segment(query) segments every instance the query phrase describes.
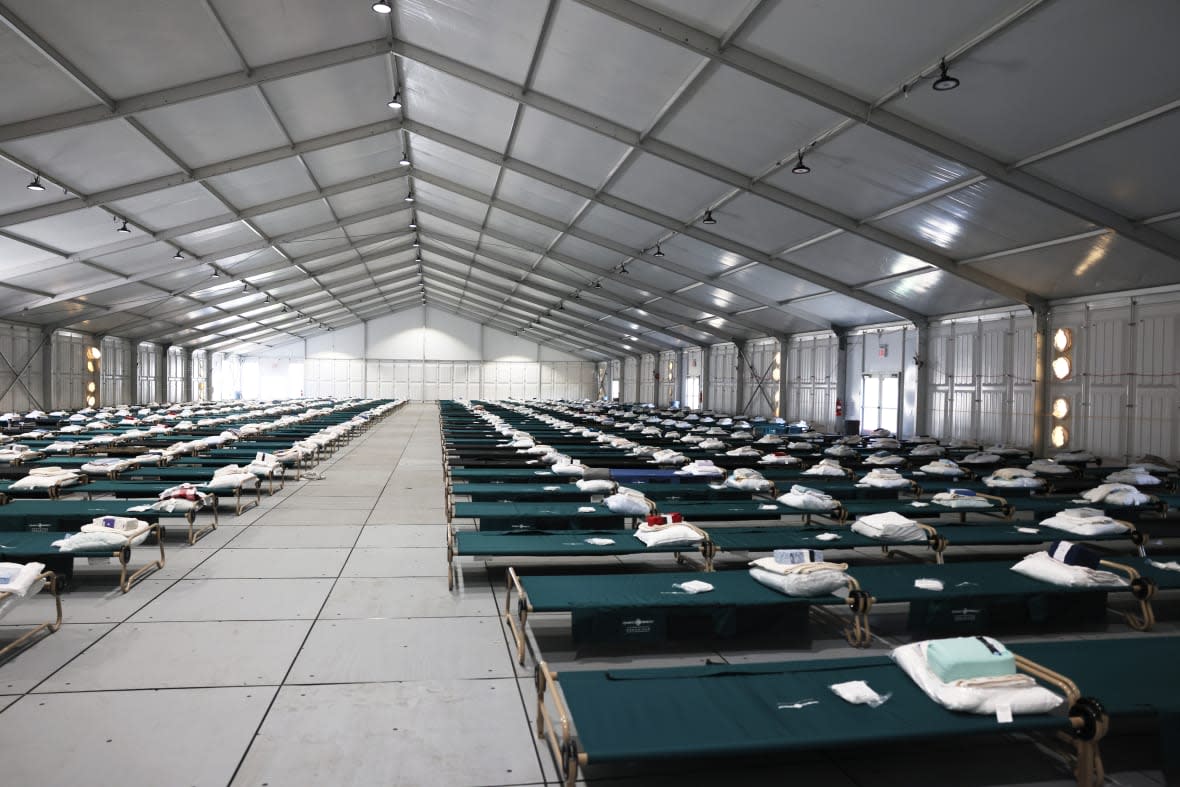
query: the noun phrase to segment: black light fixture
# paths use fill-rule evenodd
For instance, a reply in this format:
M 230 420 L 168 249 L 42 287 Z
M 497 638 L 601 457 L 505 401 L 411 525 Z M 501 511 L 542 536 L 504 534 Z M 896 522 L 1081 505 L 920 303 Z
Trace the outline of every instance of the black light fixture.
M 413 244 L 412 244 L 414 248 L 420 247 L 420 242 L 417 236 L 414 237 Z
M 247 283 L 243 283 L 242 293 L 246 293 L 250 290 Z
M 117 232 L 124 233 L 131 233 L 131 230 L 128 225 L 128 221 L 123 218 L 121 226 L 117 230 Z
M 661 258 L 666 255 L 662 252 L 661 244 L 657 243 L 655 248 L 654 257 Z
M 402 166 L 410 166 L 411 162 L 408 158 L 407 154 L 403 150 L 399 164 Z
M 412 218 L 408 226 L 410 230 L 411 229 L 417 229 L 418 226 L 415 219 Z
M 184 258 L 182 253 L 181 250 L 177 249 L 173 257 L 174 260 L 183 260 Z
M 596 280 L 592 283 L 592 288 L 599 289 L 602 287 L 601 282 L 602 281 Z
M 960 84 L 960 80 L 949 75 L 946 61 L 944 57 L 940 63 L 940 76 L 933 82 L 932 87 L 935 91 L 948 91 L 957 88 Z
M 803 152 L 801 148 L 798 153 L 796 162 L 791 171 L 795 174 L 807 174 L 811 172 L 811 168 L 804 163 Z
M 628 275 L 629 273 L 625 263 L 620 265 L 619 272 L 622 275 Z
M 212 270 L 212 275 L 211 273 L 212 278 L 220 278 L 220 273 L 217 268 L 213 267 Z
M 395 90 L 395 91 L 391 99 L 387 103 L 388 107 L 395 110 L 401 108 L 402 106 L 400 90 Z
M 282 312 L 286 314 L 289 310 L 288 306 L 284 305 L 282 308 Z
M 415 262 L 420 263 L 422 262 L 422 260 L 420 253 L 416 255 Z
M 717 223 L 716 219 L 713 217 L 711 209 L 706 211 L 702 223 L 708 225 L 713 225 Z
M 392 3 L 387 0 L 377 0 L 372 3 L 371 7 L 374 12 L 385 15 L 392 13 Z
M 266 294 L 265 298 L 264 303 L 268 304 L 271 302 L 271 298 L 269 294 Z
M 410 190 L 404 198 L 403 198 L 405 202 L 410 203 L 414 202 L 415 200 L 412 190 Z
M 42 192 L 46 190 L 40 179 L 39 173 L 36 173 L 33 179 L 26 187 L 29 191 Z

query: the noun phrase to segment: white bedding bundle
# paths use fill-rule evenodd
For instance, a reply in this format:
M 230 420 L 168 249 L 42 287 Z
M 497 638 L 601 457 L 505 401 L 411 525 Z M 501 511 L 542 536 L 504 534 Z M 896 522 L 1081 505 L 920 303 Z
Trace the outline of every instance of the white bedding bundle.
M 683 522 L 653 525 L 645 522 L 639 524 L 634 532 L 634 536 L 648 547 L 675 544 L 682 544 L 689 545 L 698 544 L 704 540 L 705 536 L 703 532 L 691 525 Z
M 1161 480 L 1140 467 L 1133 467 L 1114 472 L 1106 476 L 1104 480 L 1109 483 L 1119 483 L 1130 484 L 1138 486 L 1153 486 L 1161 484 Z
M 838 501 L 822 491 L 799 485 L 793 485 L 790 491 L 778 497 L 778 502 L 791 507 L 808 511 L 831 511 L 839 505 Z
M 999 709 L 1008 709 L 1014 714 L 1045 713 L 1059 706 L 1064 701 L 1059 695 L 1037 684 L 1031 676 L 1017 674 L 976 680 L 944 682 L 937 677 L 928 664 L 926 654 L 929 641 L 900 646 L 890 653 L 893 659 L 931 700 L 950 710 L 983 715 L 995 714 Z
M 886 468 L 875 468 L 859 479 L 857 483 L 876 488 L 905 488 L 911 486 L 911 482 L 894 470 Z
M 1027 556 L 1014 565 L 1010 570 L 1028 577 L 1056 585 L 1070 587 L 1124 587 L 1128 585 L 1127 580 L 1109 571 L 1098 570 L 1079 565 L 1070 565 L 1054 558 L 1046 551 L 1040 551 Z
M 864 516 L 856 520 L 851 526 L 852 531 L 871 538 L 895 541 L 917 542 L 926 540 L 926 531 L 916 522 L 907 518 L 897 512 L 886 512 Z
M 1060 464 L 1054 460 L 1050 459 L 1035 459 L 1026 467 L 1029 471 L 1037 474 L 1060 475 L 1070 475 L 1073 471 L 1070 467 Z
M 630 516 L 646 516 L 656 509 L 655 503 L 636 490 L 625 487 L 619 487 L 615 493 L 605 498 L 604 503 L 611 512 Z
M 942 506 L 956 509 L 973 508 L 990 508 L 993 501 L 985 497 L 976 495 L 967 490 L 952 490 L 936 494 L 932 498 L 932 502 Z
M 865 464 L 877 466 L 895 466 L 905 463 L 905 458 L 883 451 L 872 454 L 864 459 Z
M 1151 502 L 1151 497 L 1130 484 L 1112 483 L 1106 483 L 1081 493 L 1082 498 L 1091 503 L 1097 503 L 1106 502 L 1114 505 L 1131 506 L 1140 506 Z
M 1079 508 L 1062 511 L 1044 520 L 1039 524 L 1081 536 L 1092 536 L 1118 534 L 1127 532 L 1130 528 L 1127 524 L 1113 519 L 1096 509 Z
M 785 454 L 767 454 L 758 459 L 758 464 L 787 466 L 801 464 L 800 458 Z
M 823 459 L 815 465 L 801 472 L 806 475 L 838 477 L 847 477 L 847 471 L 836 460 L 830 459 Z
M 758 471 L 750 468 L 739 468 L 734 470 L 724 482 L 726 487 L 749 492 L 767 492 L 773 488 L 773 484 Z
M 982 480 L 988 487 L 1005 488 L 1038 488 L 1044 485 L 1044 480 L 1039 478 L 1031 471 L 1021 468 L 1001 468 L 996 470 L 990 475 Z
M 725 474 L 723 469 L 717 466 L 710 460 L 696 460 L 675 471 L 676 475 L 719 478 Z
M 949 459 L 937 459 L 929 463 L 920 467 L 921 471 L 932 475 L 951 476 L 958 476 L 964 474 L 963 469 L 953 461 Z
M 945 449 L 935 443 L 921 443 L 913 447 L 910 452 L 910 456 L 919 457 L 929 456 L 936 457 L 942 457 L 945 453 Z
M 779 563 L 772 557 L 763 557 L 749 563 L 749 575 L 759 583 L 792 597 L 820 596 L 837 592 L 847 586 L 847 564 L 826 562 Z

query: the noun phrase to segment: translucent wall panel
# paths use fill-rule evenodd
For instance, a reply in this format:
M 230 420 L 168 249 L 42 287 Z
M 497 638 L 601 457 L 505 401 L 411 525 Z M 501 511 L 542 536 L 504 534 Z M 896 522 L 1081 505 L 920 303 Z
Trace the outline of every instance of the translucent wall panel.
M 100 347 L 101 352 L 100 367 L 100 389 L 99 402 L 104 405 L 130 404 L 127 400 L 127 382 L 130 371 L 130 363 L 131 343 L 126 340 L 108 336 L 103 338 Z
M 86 362 L 85 352 L 87 347 L 91 345 L 91 337 L 71 332 L 60 331 L 53 335 L 53 355 L 52 408 L 80 408 L 85 406 Z
M 737 383 L 738 363 L 736 346 L 730 343 L 710 346 L 709 389 L 708 401 L 711 410 L 732 414 L 738 406 L 736 389 Z
M 818 430 L 833 430 L 835 423 L 837 341 L 834 335 L 794 337 L 788 342 L 787 365 L 787 404 L 782 416 L 790 422 L 804 420 Z
M 32 327 L 0 323 L 0 353 L 8 362 L 0 366 L 0 410 L 24 413 L 35 408 L 48 409 L 48 403 L 41 401 L 43 394 L 43 336 L 40 330 Z
M 137 348 L 138 357 L 137 370 L 137 398 L 139 403 L 147 403 L 157 401 L 157 380 L 160 373 L 160 354 L 158 346 L 150 343 L 140 343 Z

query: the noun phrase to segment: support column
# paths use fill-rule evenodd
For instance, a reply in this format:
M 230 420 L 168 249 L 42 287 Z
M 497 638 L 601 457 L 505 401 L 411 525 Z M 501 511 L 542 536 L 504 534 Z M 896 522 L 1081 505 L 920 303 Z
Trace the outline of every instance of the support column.
M 57 409 L 58 405 L 55 396 L 54 386 L 55 372 L 55 360 L 56 350 L 53 339 L 54 329 L 43 329 L 41 337 L 41 367 L 40 408 L 46 412 Z
M 776 416 L 786 419 L 788 396 L 788 379 L 789 343 L 790 339 L 789 335 L 780 335 L 777 342 L 779 377 L 777 389 L 778 393 L 778 404 Z
M 835 398 L 847 407 L 848 398 L 847 381 L 847 332 L 842 330 L 836 330 L 835 334 L 837 342 L 836 363 Z M 838 417 L 834 415 L 835 410 L 833 401 L 831 413 L 833 418 L 833 431 L 840 435 L 845 433 L 845 418 L 843 414 Z
M 1034 456 L 1047 456 L 1048 440 L 1048 430 L 1046 426 L 1050 413 L 1049 396 L 1049 375 L 1052 353 L 1049 332 L 1049 314 L 1047 310 L 1034 310 L 1036 355 L 1035 359 L 1032 437 Z
M 168 390 L 169 364 L 169 351 L 172 345 L 168 344 L 163 344 L 158 347 L 157 371 L 155 381 L 156 402 L 163 403 L 169 401 Z
M 930 371 L 928 363 L 930 339 L 930 328 L 929 323 L 915 325 L 916 350 L 915 365 L 916 372 L 915 407 L 915 416 L 914 421 L 915 435 L 927 435 L 929 430 L 930 387 Z
M 687 370 L 687 349 L 682 348 L 678 353 L 677 362 L 677 381 L 676 398 L 682 408 L 685 406 L 685 394 Z
M 701 401 L 696 405 L 702 410 L 707 410 L 711 405 L 712 396 L 711 393 L 711 345 L 705 345 L 701 347 L 701 371 L 700 375 L 701 379 Z
M 211 402 L 214 398 L 213 393 L 213 353 L 206 350 L 205 357 L 205 399 Z
M 138 403 L 138 382 L 139 364 L 138 343 L 133 340 L 128 340 L 129 349 L 125 371 L 126 376 L 124 380 L 122 396 L 125 404 L 131 405 Z
M 746 403 L 746 376 L 744 373 L 744 363 L 746 355 L 747 342 L 744 340 L 739 340 L 735 339 L 736 354 L 735 403 L 735 410 L 732 415 L 740 415 Z

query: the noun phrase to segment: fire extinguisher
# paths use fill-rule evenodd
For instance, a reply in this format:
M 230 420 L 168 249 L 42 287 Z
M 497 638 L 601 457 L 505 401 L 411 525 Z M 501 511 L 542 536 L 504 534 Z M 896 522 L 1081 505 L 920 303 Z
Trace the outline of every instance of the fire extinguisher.
M 843 403 L 842 399 L 837 398 L 835 405 L 835 417 L 843 417 Z

